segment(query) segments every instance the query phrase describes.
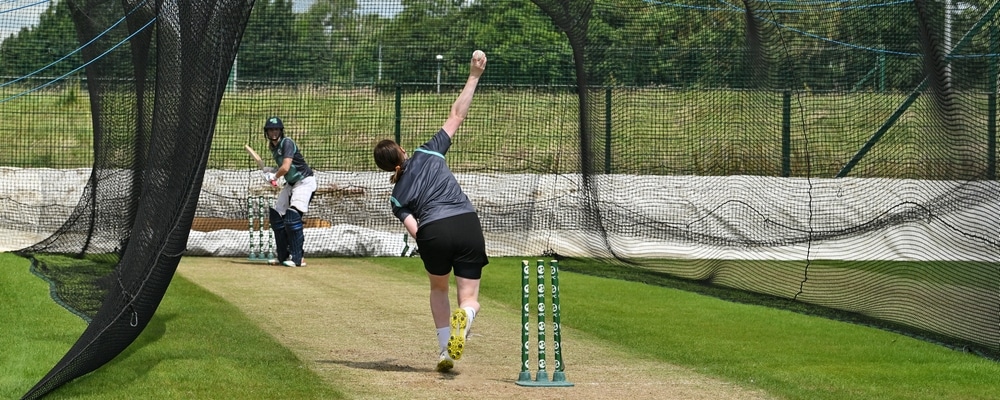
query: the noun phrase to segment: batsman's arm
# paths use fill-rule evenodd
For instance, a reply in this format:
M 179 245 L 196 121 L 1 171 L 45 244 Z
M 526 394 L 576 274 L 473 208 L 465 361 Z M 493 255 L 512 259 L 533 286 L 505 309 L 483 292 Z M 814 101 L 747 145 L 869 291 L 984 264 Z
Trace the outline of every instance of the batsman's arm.
M 282 163 L 279 167 L 275 172 L 276 178 L 282 177 L 290 171 L 292 164 L 293 159 L 289 157 L 284 158 Z

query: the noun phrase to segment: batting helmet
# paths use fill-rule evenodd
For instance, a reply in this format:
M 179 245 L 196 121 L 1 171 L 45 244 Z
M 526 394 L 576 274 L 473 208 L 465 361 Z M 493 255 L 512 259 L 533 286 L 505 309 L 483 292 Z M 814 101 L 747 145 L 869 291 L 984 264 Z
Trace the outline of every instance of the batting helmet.
M 281 119 L 278 117 L 271 117 L 267 119 L 263 129 L 266 130 L 271 129 L 280 129 L 283 131 L 284 128 Z
M 267 119 L 264 125 L 263 132 L 265 137 L 269 140 L 276 140 L 280 138 L 284 137 L 284 129 L 283 124 L 280 118 L 276 117 L 271 117 Z M 279 134 L 277 138 L 271 138 L 268 134 L 269 129 L 279 129 Z

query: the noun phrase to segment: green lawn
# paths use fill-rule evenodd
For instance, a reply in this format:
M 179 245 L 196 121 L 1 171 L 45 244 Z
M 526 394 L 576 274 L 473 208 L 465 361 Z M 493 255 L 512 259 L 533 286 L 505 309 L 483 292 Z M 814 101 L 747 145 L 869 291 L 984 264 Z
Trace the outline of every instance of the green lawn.
M 782 175 L 783 95 L 775 91 L 680 90 L 616 87 L 607 98 L 599 88 L 591 98 L 591 149 L 595 170 L 626 174 L 681 175 Z M 241 146 L 249 143 L 261 151 L 264 146 L 262 127 L 266 116 L 282 116 L 288 135 L 296 140 L 314 169 L 332 171 L 372 171 L 371 149 L 378 140 L 397 136 L 397 97 L 391 89 L 379 92 L 371 88 L 287 87 L 226 93 L 219 108 L 208 168 L 234 170 L 251 168 L 250 161 Z M 463 172 L 540 173 L 571 173 L 580 171 L 580 134 L 577 95 L 566 89 L 482 87 L 449 155 L 452 169 Z M 797 92 L 788 105 L 789 165 L 792 176 L 834 177 L 878 130 L 907 97 L 901 93 L 821 94 Z M 0 166 L 63 168 L 90 168 L 93 157 L 89 101 L 85 92 L 67 101 L 68 94 L 52 89 L 21 98 L 0 109 L 0 117 L 19 127 L 20 140 L 0 156 Z M 916 120 L 933 112 L 931 103 L 919 99 L 852 172 L 851 177 L 948 179 L 955 158 L 960 155 L 969 168 L 986 169 L 988 143 L 984 116 L 974 115 L 967 121 L 968 135 L 941 138 Z M 399 96 L 398 118 L 400 142 L 409 149 L 421 144 L 444 123 L 458 88 L 439 94 L 406 88 Z M 104 144 L 108 151 L 132 152 L 133 140 L 119 133 Z M 984 111 L 985 98 L 974 97 L 970 106 Z M 923 151 L 930 146 L 937 152 Z

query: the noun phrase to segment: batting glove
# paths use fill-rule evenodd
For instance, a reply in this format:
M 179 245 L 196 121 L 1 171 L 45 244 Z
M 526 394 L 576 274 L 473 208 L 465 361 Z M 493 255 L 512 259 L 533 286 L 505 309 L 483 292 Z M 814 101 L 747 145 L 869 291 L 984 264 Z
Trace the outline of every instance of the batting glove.
M 276 187 L 277 185 L 277 178 L 275 173 L 271 172 L 266 172 L 264 175 L 266 180 L 273 186 Z

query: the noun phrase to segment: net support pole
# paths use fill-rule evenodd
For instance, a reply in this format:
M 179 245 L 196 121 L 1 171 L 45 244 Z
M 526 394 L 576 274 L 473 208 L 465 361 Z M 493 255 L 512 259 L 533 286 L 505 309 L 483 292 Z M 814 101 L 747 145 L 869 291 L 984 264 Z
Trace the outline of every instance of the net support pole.
M 878 54 L 879 81 L 879 92 L 884 93 L 886 89 L 886 54 L 881 50 Z
M 612 142 L 612 87 L 607 87 L 605 93 L 605 174 L 611 174 L 612 154 L 611 144 Z
M 782 101 L 782 175 L 784 177 L 789 177 L 791 174 L 791 153 L 791 136 L 790 132 L 791 120 L 791 92 L 787 90 L 783 92 Z
M 402 118 L 401 113 L 401 85 L 397 84 L 395 88 L 395 122 L 394 131 L 396 143 L 401 145 L 401 122 Z
M 987 122 L 987 179 L 992 180 L 996 180 L 997 122 L 997 81 L 1000 71 L 996 55 L 1000 50 L 1000 29 L 995 22 L 990 26 L 990 54 L 995 55 L 989 59 L 989 84 L 988 99 Z

